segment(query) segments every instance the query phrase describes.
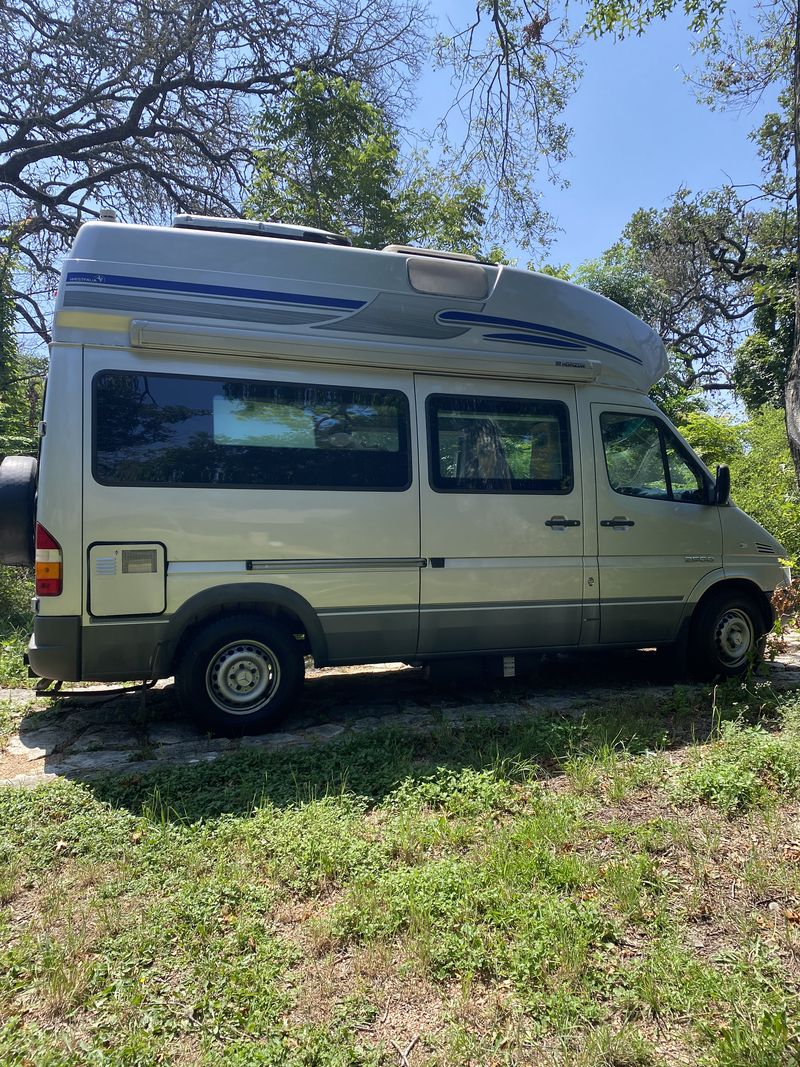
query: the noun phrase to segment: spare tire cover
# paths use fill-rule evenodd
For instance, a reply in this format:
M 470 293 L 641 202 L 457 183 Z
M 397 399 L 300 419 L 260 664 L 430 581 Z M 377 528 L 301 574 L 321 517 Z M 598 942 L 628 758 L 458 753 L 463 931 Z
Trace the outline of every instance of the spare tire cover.
M 0 564 L 23 566 L 32 566 L 34 559 L 34 536 L 37 459 L 26 456 L 6 456 L 0 464 Z

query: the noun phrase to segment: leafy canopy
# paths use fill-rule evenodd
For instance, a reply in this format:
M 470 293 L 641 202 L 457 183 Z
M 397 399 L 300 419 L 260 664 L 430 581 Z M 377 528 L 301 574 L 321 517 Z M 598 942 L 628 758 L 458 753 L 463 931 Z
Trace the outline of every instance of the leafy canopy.
M 258 123 L 255 177 L 245 206 L 248 216 L 320 227 L 347 235 L 355 245 L 374 248 L 393 243 L 440 247 L 474 254 L 481 251 L 485 206 L 484 190 L 474 182 L 463 181 L 444 166 L 433 169 L 420 154 L 406 163 L 401 159 L 398 133 L 385 111 L 372 102 L 361 84 L 297 70 L 291 92 L 275 106 L 265 110 Z

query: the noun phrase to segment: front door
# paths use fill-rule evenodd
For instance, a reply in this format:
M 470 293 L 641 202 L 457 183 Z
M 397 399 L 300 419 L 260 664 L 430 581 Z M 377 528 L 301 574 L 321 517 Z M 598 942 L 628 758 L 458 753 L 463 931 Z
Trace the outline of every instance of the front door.
M 722 535 L 718 508 L 710 502 L 710 479 L 662 416 L 651 408 L 596 403 L 591 405 L 596 469 L 600 597 L 601 643 L 655 644 L 675 640 L 687 598 L 703 575 L 722 566 Z
M 417 375 L 415 381 L 420 447 L 421 556 L 428 562 L 421 574 L 420 654 L 578 645 L 581 627 L 584 517 L 574 386 L 493 382 Z

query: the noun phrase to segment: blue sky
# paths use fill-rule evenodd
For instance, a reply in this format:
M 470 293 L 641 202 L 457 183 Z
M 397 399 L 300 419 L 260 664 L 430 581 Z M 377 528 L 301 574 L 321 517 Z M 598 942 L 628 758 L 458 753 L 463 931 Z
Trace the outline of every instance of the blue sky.
M 633 212 L 640 207 L 663 207 L 682 184 L 696 191 L 717 187 L 729 180 L 741 185 L 758 181 L 759 163 L 747 135 L 772 101 L 764 101 L 754 113 L 713 112 L 697 102 L 684 74 L 697 69 L 699 62 L 691 53 L 691 37 L 680 14 L 653 25 L 644 36 L 615 43 L 610 39 L 584 42 L 585 74 L 566 111 L 566 120 L 573 128 L 572 155 L 560 172 L 571 183 L 567 189 L 546 188 L 544 203 L 562 228 L 546 258 L 549 262 L 575 265 L 602 252 L 615 241 Z M 472 5 L 463 0 L 432 0 L 433 15 L 449 14 L 457 23 L 470 16 Z M 431 103 L 420 107 L 420 121 L 429 121 Z M 530 256 L 508 249 L 524 265 Z M 745 17 L 751 8 L 740 8 L 739 14 Z

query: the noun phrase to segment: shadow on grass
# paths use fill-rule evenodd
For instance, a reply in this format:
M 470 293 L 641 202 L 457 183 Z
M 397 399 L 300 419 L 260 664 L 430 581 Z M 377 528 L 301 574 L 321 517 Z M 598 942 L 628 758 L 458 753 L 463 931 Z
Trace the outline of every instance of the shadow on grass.
M 445 718 L 422 731 L 387 725 L 306 747 L 275 750 L 242 747 L 205 764 L 166 767 L 127 776 L 122 771 L 87 783 L 98 798 L 132 812 L 170 821 L 188 822 L 230 814 L 243 814 L 265 804 L 286 807 L 346 791 L 364 798 L 370 806 L 378 803 L 404 780 L 419 780 L 442 768 L 451 770 L 500 768 L 506 780 L 520 780 L 561 774 L 564 758 L 623 749 L 635 755 L 645 751 L 675 748 L 695 740 L 707 740 L 723 717 L 769 722 L 778 699 L 766 686 L 735 685 L 719 690 L 713 706 L 711 690 L 676 686 L 666 695 L 635 691 L 588 710 L 580 716 L 538 713 L 520 720 L 482 719 L 454 722 Z

